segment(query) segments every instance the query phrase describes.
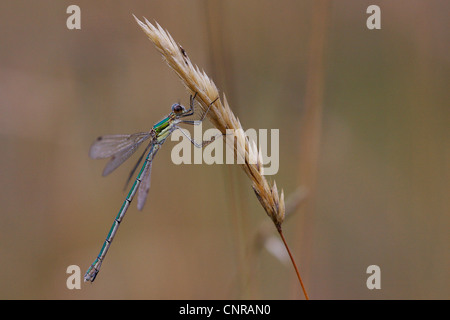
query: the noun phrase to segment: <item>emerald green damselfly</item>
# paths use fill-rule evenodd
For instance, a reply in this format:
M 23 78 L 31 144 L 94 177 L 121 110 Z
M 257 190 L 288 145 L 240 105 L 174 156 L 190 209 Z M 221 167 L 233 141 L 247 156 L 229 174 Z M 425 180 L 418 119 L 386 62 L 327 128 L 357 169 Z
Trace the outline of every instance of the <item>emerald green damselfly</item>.
M 143 209 L 150 187 L 152 162 L 156 154 L 163 144 L 173 131 L 179 129 L 196 147 L 201 148 L 214 141 L 216 137 L 215 135 L 209 140 L 198 143 L 193 140 L 178 124 L 186 124 L 197 125 L 201 124 L 210 108 L 218 98 L 211 102 L 205 112 L 202 113 L 199 120 L 190 120 L 185 118 L 190 116 L 194 116 L 195 108 L 195 101 L 197 93 L 195 95 L 190 97 L 190 108 L 188 109 L 177 103 L 172 105 L 172 110 L 169 115 L 154 125 L 148 132 L 144 132 L 127 135 L 107 135 L 99 137 L 91 146 L 89 154 L 91 158 L 95 159 L 110 158 L 103 172 L 103 176 L 106 176 L 118 167 L 134 153 L 142 143 L 150 139 L 150 141 L 129 176 L 127 183 L 128 184 L 145 155 L 146 155 L 144 162 L 111 227 L 97 257 L 88 269 L 84 277 L 85 282 L 89 281 L 93 282 L 97 275 L 107 253 L 126 212 L 137 191 L 137 207 L 140 211 Z

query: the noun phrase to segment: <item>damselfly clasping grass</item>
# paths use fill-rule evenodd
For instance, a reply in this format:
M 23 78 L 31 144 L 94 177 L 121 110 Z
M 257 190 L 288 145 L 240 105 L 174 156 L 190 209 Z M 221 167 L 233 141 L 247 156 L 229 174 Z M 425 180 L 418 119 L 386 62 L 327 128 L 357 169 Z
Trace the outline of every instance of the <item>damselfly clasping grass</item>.
M 93 282 L 100 270 L 102 264 L 117 231 L 137 191 L 138 194 L 137 205 L 139 211 L 143 209 L 150 187 L 152 162 L 156 154 L 163 144 L 173 131 L 180 130 L 196 147 L 200 148 L 205 146 L 214 141 L 216 137 L 214 135 L 210 140 L 198 142 L 194 141 L 179 125 L 181 124 L 200 125 L 204 119 L 212 105 L 217 99 L 211 102 L 205 112 L 201 112 L 200 119 L 194 119 L 190 116 L 195 116 L 195 101 L 197 94 L 190 97 L 190 108 L 188 109 L 177 103 L 172 105 L 170 114 L 153 126 L 149 131 L 126 135 L 109 135 L 101 136 L 92 144 L 89 154 L 91 158 L 95 159 L 110 158 L 103 172 L 104 177 L 109 174 L 135 153 L 139 146 L 146 141 L 149 140 L 148 144 L 129 176 L 127 183 L 128 184 L 139 165 L 145 157 L 144 162 L 140 170 L 113 223 L 99 254 L 87 271 L 84 277 L 85 282 L 89 281 Z
M 229 129 L 234 132 L 232 142 L 227 138 L 227 143 L 244 162 L 240 165 L 250 180 L 257 198 L 276 228 L 288 252 L 304 294 L 308 297 L 297 267 L 283 234 L 282 227 L 285 215 L 284 191 L 279 195 L 276 183 L 271 184 L 264 178 L 262 155 L 258 150 L 255 143 L 250 143 L 239 121 L 232 111 L 224 94 L 221 100 L 219 94 L 219 90 L 211 79 L 195 65 L 191 61 L 183 47 L 175 42 L 171 35 L 158 24 L 155 26 L 146 19 L 142 22 L 134 16 L 136 21 L 161 54 L 167 63 L 175 72 L 191 95 L 190 110 L 176 103 L 172 107 L 172 112 L 165 118 L 153 126 L 149 132 L 122 136 L 105 136 L 96 141 L 91 149 L 91 156 L 95 158 L 111 158 L 104 171 L 104 175 L 115 169 L 133 153 L 140 144 L 149 139 L 151 139 L 140 160 L 147 154 L 143 165 L 132 187 L 116 217 L 98 256 L 86 273 L 84 281 L 94 281 L 121 221 L 136 192 L 138 192 L 138 208 L 142 209 L 145 202 L 150 184 L 150 173 L 152 160 L 156 153 L 170 134 L 177 129 L 183 130 L 177 125 L 184 123 L 194 125 L 202 123 L 206 115 L 213 125 L 222 133 L 218 136 L 228 137 L 227 133 Z M 198 101 L 202 114 L 199 120 L 188 120 L 184 118 L 193 115 L 194 101 Z M 201 147 L 213 141 L 216 137 L 208 141 L 199 142 L 191 141 L 196 147 Z

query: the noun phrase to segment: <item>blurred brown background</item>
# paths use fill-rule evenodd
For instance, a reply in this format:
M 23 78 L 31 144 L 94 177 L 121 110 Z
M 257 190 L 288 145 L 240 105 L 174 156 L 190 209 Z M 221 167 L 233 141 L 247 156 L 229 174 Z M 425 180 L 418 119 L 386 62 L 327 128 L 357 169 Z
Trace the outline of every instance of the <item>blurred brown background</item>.
M 308 198 L 284 224 L 284 232 L 293 252 L 309 294 L 312 299 L 450 299 L 449 214 L 449 79 L 450 73 L 448 1 L 271 1 L 267 0 L 193 1 L 1 1 L 0 5 L 0 204 L 0 299 L 242 299 L 304 299 L 292 268 L 255 244 L 259 228 L 269 220 L 252 191 L 249 180 L 238 166 L 174 165 L 169 156 L 175 142 L 167 141 L 154 163 L 149 201 L 141 213 L 133 202 L 95 283 L 82 285 L 82 290 L 67 290 L 67 266 L 79 265 L 83 274 L 95 257 L 125 196 L 123 185 L 137 156 L 106 178 L 100 176 L 106 161 L 90 160 L 87 151 L 97 135 L 145 131 L 168 113 L 172 102 L 189 103 L 185 89 L 135 22 L 131 14 L 160 23 L 188 53 L 191 60 L 212 77 L 245 128 L 280 128 L 280 168 L 277 176 L 267 177 L 285 191 L 286 198 L 300 186 L 309 189 Z M 81 7 L 81 30 L 66 29 L 66 8 L 73 3 Z M 366 268 L 373 263 L 381 268 L 381 290 L 366 289 Z M 367 9 L 372 3 L 381 6 L 381 30 L 366 29 Z

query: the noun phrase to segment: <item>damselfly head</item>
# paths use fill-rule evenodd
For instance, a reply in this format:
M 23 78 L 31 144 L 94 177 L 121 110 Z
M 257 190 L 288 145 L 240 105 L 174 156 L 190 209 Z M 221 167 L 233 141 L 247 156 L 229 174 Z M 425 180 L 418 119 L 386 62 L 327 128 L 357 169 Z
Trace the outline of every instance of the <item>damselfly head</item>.
M 185 110 L 184 106 L 181 105 L 176 103 L 172 105 L 172 111 L 177 115 L 183 114 L 186 110 Z

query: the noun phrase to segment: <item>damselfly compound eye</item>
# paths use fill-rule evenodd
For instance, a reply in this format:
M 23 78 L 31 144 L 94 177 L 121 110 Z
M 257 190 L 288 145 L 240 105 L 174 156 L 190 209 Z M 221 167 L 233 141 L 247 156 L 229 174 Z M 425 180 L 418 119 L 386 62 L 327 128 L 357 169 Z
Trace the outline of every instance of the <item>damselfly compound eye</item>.
M 182 105 L 178 104 L 174 104 L 172 107 L 172 111 L 176 113 L 177 114 L 182 113 L 185 109 Z

